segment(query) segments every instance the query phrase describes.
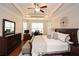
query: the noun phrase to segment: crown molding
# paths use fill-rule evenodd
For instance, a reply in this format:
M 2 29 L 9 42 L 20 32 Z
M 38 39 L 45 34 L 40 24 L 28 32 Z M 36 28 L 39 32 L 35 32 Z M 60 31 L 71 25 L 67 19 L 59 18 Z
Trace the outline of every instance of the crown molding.
M 24 17 L 24 14 L 22 10 L 17 4 L 13 3 L 12 4 Z

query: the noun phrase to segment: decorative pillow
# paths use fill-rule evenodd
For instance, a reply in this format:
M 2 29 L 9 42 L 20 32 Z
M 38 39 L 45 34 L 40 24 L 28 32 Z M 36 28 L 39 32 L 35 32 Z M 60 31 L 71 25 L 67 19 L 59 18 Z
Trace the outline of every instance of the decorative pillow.
M 47 36 L 48 39 L 51 39 L 51 35 L 49 33 Z
M 66 42 L 67 36 L 69 36 L 69 34 L 59 33 L 58 31 L 57 35 L 58 33 L 58 39 L 62 41 Z
M 57 39 L 58 38 L 58 34 L 56 32 L 52 31 L 51 33 L 47 35 L 47 38 L 50 39 Z
M 58 35 L 57 32 L 54 32 L 52 37 L 50 38 L 54 39 L 58 39 Z

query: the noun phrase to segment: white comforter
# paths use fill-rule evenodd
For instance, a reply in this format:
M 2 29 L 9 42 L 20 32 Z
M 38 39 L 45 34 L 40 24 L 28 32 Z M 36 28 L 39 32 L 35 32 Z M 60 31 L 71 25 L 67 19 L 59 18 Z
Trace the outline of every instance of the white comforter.
M 59 40 L 52 39 L 48 39 L 46 35 L 41 35 L 43 36 L 39 35 L 40 36 L 36 36 L 33 40 L 32 45 L 32 53 L 31 51 L 32 55 L 38 56 L 37 55 L 48 53 L 57 53 L 63 51 L 69 51 L 69 44 L 65 42 L 63 42 Z

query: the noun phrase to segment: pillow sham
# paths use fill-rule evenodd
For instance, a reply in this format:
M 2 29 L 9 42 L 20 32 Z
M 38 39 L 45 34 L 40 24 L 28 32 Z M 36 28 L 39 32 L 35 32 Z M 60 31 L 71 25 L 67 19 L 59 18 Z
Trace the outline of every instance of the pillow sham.
M 69 34 L 59 33 L 58 31 L 57 35 L 58 33 L 58 39 L 62 41 L 67 42 L 65 41 L 71 39 L 67 36 L 69 36 Z M 68 37 L 68 38 L 67 39 L 67 37 Z

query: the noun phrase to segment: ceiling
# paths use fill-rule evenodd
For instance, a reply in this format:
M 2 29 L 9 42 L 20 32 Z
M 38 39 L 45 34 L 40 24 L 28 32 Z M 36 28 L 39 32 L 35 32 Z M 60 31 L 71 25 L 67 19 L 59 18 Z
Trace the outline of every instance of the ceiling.
M 40 12 L 34 12 L 34 9 L 27 9 L 31 7 L 35 7 L 34 4 L 35 3 L 14 3 L 13 5 L 22 13 L 23 17 L 28 18 L 43 18 L 51 16 L 55 11 L 56 13 L 57 8 L 58 10 L 59 8 L 62 4 L 63 3 L 41 3 L 38 5 L 42 6 L 47 5 L 47 8 L 43 8 L 42 10 L 46 11 L 44 13 Z
M 23 17 L 25 19 L 29 19 L 27 18 L 32 19 L 38 19 L 36 18 L 43 19 L 48 19 L 52 17 L 52 18 L 59 17 L 62 13 L 62 16 L 64 12 L 65 13 L 69 11 L 70 9 L 75 8 L 73 7 L 79 6 L 79 4 L 75 3 L 74 4 L 72 3 L 64 3 L 66 4 L 62 3 L 43 3 L 41 4 L 40 2 L 40 6 L 47 5 L 47 8 L 43 9 L 45 12 L 45 13 L 40 12 L 36 13 L 35 14 L 34 9 L 29 10 L 26 8 L 34 7 L 34 3 L 0 3 L 0 9 L 6 11 L 14 16 Z M 77 7 L 77 8 L 78 8 L 79 7 Z M 75 9 L 73 9 L 73 10 L 74 10 Z

